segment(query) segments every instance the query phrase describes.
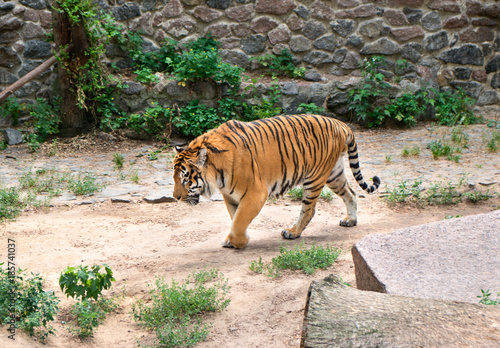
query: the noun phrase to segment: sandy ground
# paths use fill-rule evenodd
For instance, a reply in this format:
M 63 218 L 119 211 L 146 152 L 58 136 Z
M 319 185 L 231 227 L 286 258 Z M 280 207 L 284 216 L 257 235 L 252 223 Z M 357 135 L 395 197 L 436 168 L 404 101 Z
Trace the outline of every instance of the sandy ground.
M 137 347 L 137 341 L 153 344 L 155 334 L 141 329 L 130 317 L 131 304 L 138 298 L 147 298 L 148 287 L 159 275 L 169 279 L 181 280 L 194 271 L 216 267 L 229 279 L 231 304 L 222 312 L 209 315 L 208 319 L 214 323 L 207 341 L 201 343 L 196 347 L 299 347 L 307 292 L 311 281 L 335 273 L 355 287 L 354 269 L 350 249 L 355 242 L 367 234 L 390 232 L 398 228 L 444 219 L 448 215 L 469 215 L 491 211 L 499 202 L 498 198 L 479 204 L 462 203 L 457 206 L 434 207 L 422 209 L 414 207 L 388 207 L 378 193 L 358 198 L 359 225 L 351 228 L 339 227 L 338 222 L 344 212 L 343 205 L 339 197 L 330 202 L 320 201 L 314 218 L 299 240 L 283 240 L 280 235 L 281 228 L 293 224 L 300 210 L 300 203 L 286 198 L 268 202 L 249 228 L 250 243 L 244 250 L 222 249 L 221 244 L 230 227 L 230 220 L 223 202 L 203 202 L 193 207 L 180 203 L 148 204 L 138 199 L 132 199 L 132 203 L 112 203 L 108 201 L 91 205 L 57 205 L 48 211 L 23 213 L 17 220 L 0 224 L 0 260 L 6 260 L 8 237 L 16 241 L 16 266 L 42 275 L 46 280 L 45 288 L 53 290 L 61 300 L 61 311 L 54 326 L 58 332 L 43 345 L 21 331 L 16 332 L 16 342 L 9 340 L 4 326 L 0 333 L 0 347 Z M 65 326 L 73 300 L 65 298 L 58 285 L 59 273 L 68 266 L 101 264 L 106 263 L 113 269 L 116 279 L 112 293 L 117 293 L 125 286 L 125 297 L 119 310 L 109 315 L 92 338 L 81 340 L 69 332 Z M 267 262 L 278 254 L 280 244 L 291 246 L 302 242 L 307 245 L 328 243 L 342 248 L 344 252 L 333 267 L 310 276 L 297 272 L 285 272 L 281 278 L 273 279 L 249 271 L 249 263 L 260 258 Z M 479 150 L 461 164 L 464 170 L 474 170 L 473 156 L 480 155 Z M 360 144 L 361 160 L 369 158 L 369 153 Z M 384 138 L 392 133 L 379 133 Z M 374 175 L 371 171 L 364 176 Z M 357 194 L 363 193 L 356 187 Z

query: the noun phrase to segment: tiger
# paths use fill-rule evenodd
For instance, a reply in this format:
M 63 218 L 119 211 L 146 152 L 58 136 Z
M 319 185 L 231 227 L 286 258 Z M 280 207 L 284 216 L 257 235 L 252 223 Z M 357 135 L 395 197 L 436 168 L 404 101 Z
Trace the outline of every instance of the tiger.
M 315 213 L 315 207 L 321 192 L 326 185 L 343 200 L 348 214 L 340 220 L 340 226 L 351 227 L 357 224 L 357 208 L 356 195 L 349 185 L 344 170 L 344 156 L 347 152 L 351 171 L 359 186 L 368 193 L 374 192 L 380 185 L 380 178 L 373 175 L 373 185 L 368 185 L 363 178 L 359 164 L 357 146 L 353 132 L 346 124 L 334 118 L 310 114 L 284 115 L 247 122 L 231 120 L 209 131 L 193 140 L 186 146 L 175 146 L 176 155 L 174 159 L 174 189 L 173 196 L 194 206 L 198 203 L 201 195 L 210 198 L 217 190 L 221 193 L 232 222 L 230 231 L 223 242 L 223 247 L 244 248 L 249 242 L 247 227 L 260 212 L 268 198 L 281 196 L 293 188 L 302 185 L 303 189 L 302 207 L 298 218 L 292 227 L 282 230 L 281 235 L 286 239 L 299 238 Z

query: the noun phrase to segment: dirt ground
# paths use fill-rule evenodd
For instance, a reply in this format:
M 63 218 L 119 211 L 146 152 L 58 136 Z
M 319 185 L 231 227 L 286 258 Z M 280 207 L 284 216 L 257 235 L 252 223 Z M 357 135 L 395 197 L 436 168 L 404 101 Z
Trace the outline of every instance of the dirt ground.
M 392 180 L 379 172 L 413 176 L 425 165 L 427 175 L 441 175 L 438 169 L 451 166 L 454 171 L 471 173 L 480 179 L 481 171 L 492 170 L 484 175 L 498 192 L 500 177 L 500 165 L 497 157 L 488 155 L 479 136 L 466 153 L 459 165 L 446 160 L 434 161 L 422 149 L 422 156 L 407 160 L 400 157 L 401 150 L 406 144 L 423 143 L 429 131 L 426 127 L 404 133 L 393 131 L 363 132 L 358 139 L 363 174 L 368 178 L 380 174 L 383 183 L 378 194 L 366 195 L 357 186 L 359 219 L 357 226 L 351 228 L 339 227 L 338 222 L 344 212 L 343 204 L 338 197 L 329 202 L 319 201 L 315 216 L 299 240 L 282 240 L 280 230 L 293 223 L 300 212 L 300 203 L 287 198 L 269 201 L 249 228 L 250 244 L 243 250 L 221 248 L 221 244 L 230 226 L 230 218 L 222 201 L 202 202 L 195 207 L 180 203 L 147 204 L 137 195 L 131 195 L 131 203 L 111 203 L 108 198 L 104 202 L 88 205 L 56 204 L 47 211 L 25 212 L 16 220 L 0 224 L 0 262 L 6 260 L 8 237 L 16 241 L 16 266 L 42 275 L 46 280 L 45 288 L 53 290 L 61 300 L 61 310 L 54 325 L 57 335 L 49 337 L 45 346 L 17 330 L 15 342 L 9 340 L 5 326 L 0 332 L 0 347 L 137 347 L 137 341 L 153 344 L 155 334 L 139 328 L 130 315 L 131 305 L 137 299 L 147 297 L 148 287 L 159 275 L 169 279 L 181 280 L 194 271 L 206 268 L 217 268 L 229 279 L 231 304 L 223 312 L 212 314 L 207 318 L 214 324 L 208 339 L 196 346 L 201 348 L 242 347 L 299 347 L 307 292 L 311 281 L 335 273 L 355 287 L 354 267 L 350 251 L 353 244 L 367 234 L 387 233 L 399 228 L 441 220 L 447 216 L 468 215 L 489 212 L 499 204 L 499 198 L 476 204 L 462 203 L 457 206 L 429 207 L 389 207 L 381 197 L 384 191 L 384 184 Z M 114 271 L 116 282 L 112 285 L 115 294 L 124 286 L 126 295 L 118 312 L 110 314 L 91 339 L 81 340 L 67 330 L 68 313 L 74 300 L 65 298 L 58 285 L 59 273 L 68 266 L 101 264 L 106 262 Z M 273 279 L 251 272 L 248 267 L 250 262 L 261 258 L 267 262 L 279 254 L 280 243 L 290 246 L 303 242 L 307 245 L 328 243 L 342 248 L 344 252 L 333 267 L 310 276 L 297 272 L 285 272 L 281 278 Z M 141 141 L 101 148 L 97 151 L 59 151 L 55 158 L 81 157 L 91 167 L 96 156 L 103 155 L 110 162 L 117 149 L 132 154 L 145 145 Z M 52 161 L 43 154 L 33 155 L 21 151 L 17 156 L 18 165 Z M 167 153 L 163 160 L 167 169 L 160 175 L 166 179 L 170 176 L 171 155 Z M 154 182 L 144 182 L 142 193 L 155 188 Z M 386 140 L 397 136 L 394 146 L 383 147 Z M 477 126 L 477 133 L 483 135 L 489 130 L 484 126 Z M 392 161 L 383 161 L 387 154 L 392 154 Z M 151 170 L 151 165 L 144 161 L 144 168 Z M 0 152 L 0 161 L 6 158 Z

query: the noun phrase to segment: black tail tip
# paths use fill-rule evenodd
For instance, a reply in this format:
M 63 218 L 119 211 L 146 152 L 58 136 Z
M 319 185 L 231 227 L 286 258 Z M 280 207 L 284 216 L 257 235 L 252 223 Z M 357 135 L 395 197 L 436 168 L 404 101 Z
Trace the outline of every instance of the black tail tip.
M 377 189 L 380 186 L 381 182 L 379 177 L 378 176 L 374 176 L 372 180 L 373 180 L 374 187 L 375 185 L 376 187 Z

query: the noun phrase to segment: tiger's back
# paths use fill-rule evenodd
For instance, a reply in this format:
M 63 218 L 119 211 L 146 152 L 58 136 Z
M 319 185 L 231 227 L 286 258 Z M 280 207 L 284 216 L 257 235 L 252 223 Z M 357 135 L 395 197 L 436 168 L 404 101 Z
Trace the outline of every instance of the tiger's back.
M 340 222 L 344 226 L 352 226 L 356 224 L 356 202 L 354 193 L 349 186 L 344 174 L 342 155 L 348 151 L 351 169 L 359 185 L 368 192 L 373 192 L 381 182 L 374 176 L 374 185 L 370 186 L 365 183 L 360 172 L 356 144 L 353 134 L 347 125 L 335 119 L 314 115 L 285 115 L 251 122 L 230 121 L 192 141 L 185 150 L 181 148 L 174 162 L 175 196 L 191 202 L 198 200 L 191 198 L 201 194 L 212 195 L 217 189 L 221 192 L 233 222 L 232 230 L 224 242 L 224 246 L 244 247 L 248 242 L 246 228 L 260 210 L 268 197 L 281 195 L 294 187 L 302 184 L 304 189 L 301 214 L 295 225 L 281 233 L 286 238 L 297 238 L 313 216 L 316 202 L 325 184 L 341 197 L 346 205 L 348 216 Z

